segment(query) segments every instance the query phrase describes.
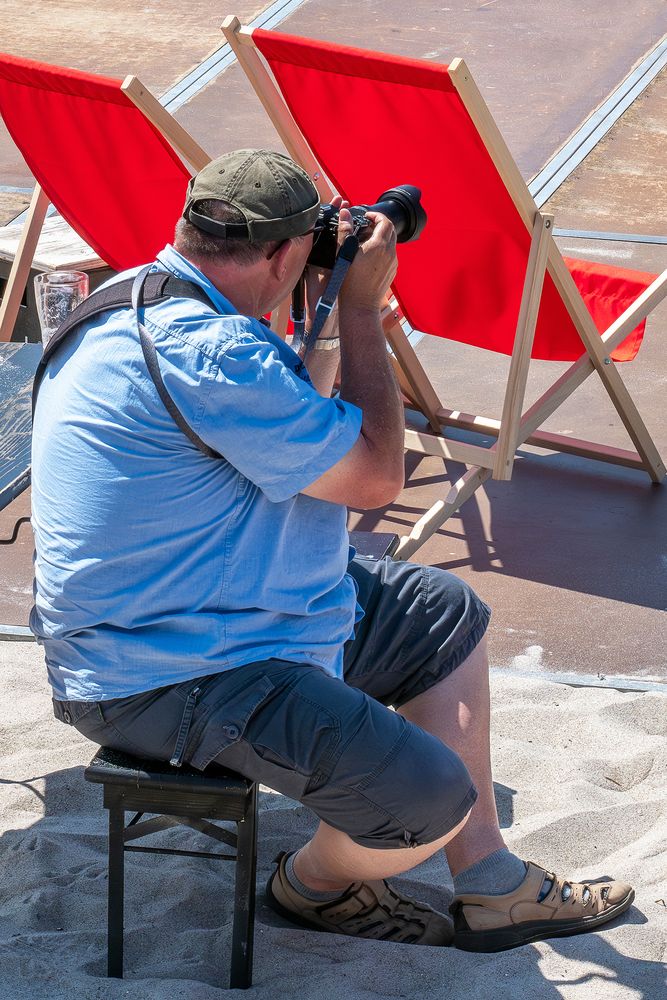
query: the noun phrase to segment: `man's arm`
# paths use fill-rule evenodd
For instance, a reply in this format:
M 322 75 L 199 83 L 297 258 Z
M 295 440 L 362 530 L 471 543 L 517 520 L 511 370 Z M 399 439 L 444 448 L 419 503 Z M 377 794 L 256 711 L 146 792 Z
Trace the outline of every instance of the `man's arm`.
M 363 414 L 361 433 L 354 446 L 344 457 L 303 491 L 307 495 L 342 504 L 366 509 L 383 506 L 395 499 L 404 484 L 404 414 L 401 396 L 389 358 L 379 313 L 387 290 L 396 270 L 395 229 L 388 219 L 378 213 L 368 213 L 373 225 L 372 234 L 362 245 L 344 281 L 339 297 L 339 321 L 341 377 L 340 397 L 358 406 Z M 351 215 L 342 208 L 340 224 L 343 237 L 351 228 Z M 318 371 L 318 381 L 322 384 L 323 371 Z M 315 352 L 315 354 L 333 354 L 337 352 Z M 333 366 L 337 359 L 331 358 L 328 363 Z

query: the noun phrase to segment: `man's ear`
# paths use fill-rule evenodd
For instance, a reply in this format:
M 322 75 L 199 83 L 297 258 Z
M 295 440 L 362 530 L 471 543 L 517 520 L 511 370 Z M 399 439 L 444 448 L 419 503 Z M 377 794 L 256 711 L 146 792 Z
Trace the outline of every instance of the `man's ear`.
M 287 239 L 279 245 L 269 259 L 269 263 L 271 267 L 272 274 L 279 280 L 283 280 L 287 271 L 287 261 L 293 242 L 291 239 Z

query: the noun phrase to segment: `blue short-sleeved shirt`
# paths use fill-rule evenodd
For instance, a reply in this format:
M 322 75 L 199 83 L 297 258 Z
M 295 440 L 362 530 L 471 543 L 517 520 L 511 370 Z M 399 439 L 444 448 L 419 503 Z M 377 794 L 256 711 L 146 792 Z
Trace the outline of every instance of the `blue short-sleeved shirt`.
M 349 552 L 345 507 L 299 493 L 350 451 L 361 429 L 361 410 L 345 401 L 320 397 L 291 349 L 259 321 L 241 315 L 193 265 L 169 246 L 158 255 L 156 266 L 203 286 L 220 313 L 195 300 L 173 298 L 145 309 L 145 324 L 156 345 L 164 384 L 193 430 L 225 459 L 205 457 L 176 425 L 162 403 L 146 369 L 131 308 L 103 315 L 82 326 L 51 361 L 40 388 L 33 429 L 32 498 L 36 550 L 35 599 L 30 626 L 43 646 L 54 697 L 66 700 L 107 700 L 273 657 L 317 664 L 336 676 L 342 676 L 342 646 L 353 630 L 356 603 L 354 582 L 346 573 Z

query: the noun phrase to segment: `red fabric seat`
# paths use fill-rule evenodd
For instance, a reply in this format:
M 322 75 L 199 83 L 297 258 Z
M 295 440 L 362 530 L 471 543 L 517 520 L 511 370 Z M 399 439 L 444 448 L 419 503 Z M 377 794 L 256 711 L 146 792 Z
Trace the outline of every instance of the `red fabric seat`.
M 173 236 L 175 222 L 181 214 L 190 173 L 170 145 L 120 89 L 121 81 L 0 54 L 0 112 L 7 128 L 38 183 L 63 217 L 102 259 L 118 271 L 150 260 Z
M 428 333 L 507 354 L 512 352 L 531 237 L 448 74 L 447 67 L 254 29 L 252 39 L 269 64 L 295 120 L 335 187 L 354 204 L 373 202 L 383 190 L 406 182 L 420 187 L 429 221 L 419 241 L 399 246 L 400 267 L 393 289 L 410 324 Z M 599 330 L 603 332 L 653 280 L 654 275 L 589 262 L 566 261 Z M 582 342 L 550 275 L 546 275 L 532 358 L 573 362 L 584 353 Z M 637 353 L 645 327 L 642 322 L 613 353 L 614 360 L 631 360 Z

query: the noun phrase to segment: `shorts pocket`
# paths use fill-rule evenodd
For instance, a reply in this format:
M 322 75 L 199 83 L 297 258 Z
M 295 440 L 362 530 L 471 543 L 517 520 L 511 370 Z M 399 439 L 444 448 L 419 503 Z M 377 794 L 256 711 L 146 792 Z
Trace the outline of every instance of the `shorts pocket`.
M 194 767 L 203 770 L 212 760 L 229 747 L 233 746 L 243 739 L 249 722 L 255 713 L 270 696 L 274 689 L 274 684 L 266 675 L 246 689 L 226 697 L 222 703 L 214 704 L 201 719 L 192 725 L 191 742 L 197 748 L 189 759 Z
M 219 711 L 217 720 L 208 722 L 201 749 L 193 759 L 194 766 L 203 767 L 214 758 L 217 762 L 292 798 L 300 800 L 308 790 L 326 780 L 332 771 L 341 739 L 341 729 L 338 715 L 323 705 L 316 693 L 323 676 L 320 670 L 307 671 L 287 690 L 280 686 L 247 702 L 245 698 L 233 699 L 225 705 L 225 715 L 232 725 L 235 732 L 229 733 L 229 722 L 221 720 Z M 340 682 L 325 677 L 325 684 L 337 686 Z M 217 739 L 212 740 L 212 729 L 217 733 Z

